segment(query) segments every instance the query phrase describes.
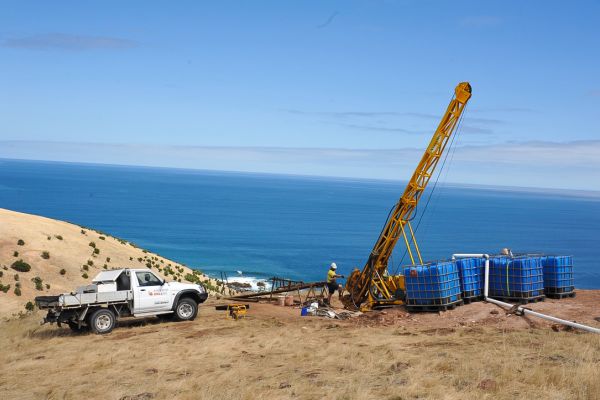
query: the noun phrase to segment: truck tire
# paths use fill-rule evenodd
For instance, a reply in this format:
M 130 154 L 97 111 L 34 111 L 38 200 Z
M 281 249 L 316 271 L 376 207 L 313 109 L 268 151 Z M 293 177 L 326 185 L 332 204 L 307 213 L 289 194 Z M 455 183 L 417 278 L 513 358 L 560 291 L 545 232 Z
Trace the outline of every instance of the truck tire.
M 179 300 L 176 307 L 175 312 L 175 319 L 178 321 L 191 321 L 195 319 L 197 315 L 198 311 L 198 307 L 197 302 L 190 298 L 184 298 Z
M 89 324 L 91 331 L 97 334 L 104 334 L 109 333 L 113 330 L 116 325 L 116 318 L 114 314 L 111 310 L 102 308 L 95 311 L 90 315 L 89 320 Z
M 80 327 L 78 323 L 74 321 L 68 321 L 67 323 L 69 327 L 73 332 L 80 333 L 85 332 L 87 328 L 86 326 L 82 326 Z

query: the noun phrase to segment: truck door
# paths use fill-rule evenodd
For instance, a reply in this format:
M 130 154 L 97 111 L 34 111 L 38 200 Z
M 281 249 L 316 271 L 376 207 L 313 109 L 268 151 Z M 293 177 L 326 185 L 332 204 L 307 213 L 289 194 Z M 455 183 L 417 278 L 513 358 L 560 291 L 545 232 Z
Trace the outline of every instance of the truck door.
M 157 277 L 152 273 L 148 271 L 136 271 L 135 273 L 134 300 L 134 314 L 146 313 L 156 311 L 166 311 L 169 307 L 169 294 L 168 287 L 164 285 L 162 280 Z

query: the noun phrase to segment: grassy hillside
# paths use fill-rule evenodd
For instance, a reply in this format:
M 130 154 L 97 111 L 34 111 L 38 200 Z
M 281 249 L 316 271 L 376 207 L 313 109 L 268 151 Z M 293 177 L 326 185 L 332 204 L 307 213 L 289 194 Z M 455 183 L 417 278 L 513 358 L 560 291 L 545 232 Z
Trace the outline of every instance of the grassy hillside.
M 129 399 L 323 399 L 341 400 L 360 399 L 394 400 L 407 399 L 598 399 L 600 392 L 600 335 L 532 328 L 508 330 L 489 327 L 486 323 L 474 325 L 433 328 L 419 316 L 419 322 L 403 320 L 394 322 L 394 326 L 363 326 L 360 320 L 339 321 L 299 316 L 299 310 L 263 304 L 252 304 L 247 319 L 233 321 L 207 304 L 203 304 L 197 319 L 192 322 L 125 321 L 109 335 L 74 334 L 67 328 L 39 326 L 40 312 L 4 324 L 0 338 L 0 364 L 6 373 L 0 374 L 0 390 L 8 398 L 31 399 L 67 399 L 96 398 L 120 400 Z
M 196 273 L 187 267 L 165 258 L 137 247 L 131 243 L 91 229 L 64 222 L 33 215 L 0 209 L 0 300 L 0 317 L 5 317 L 25 310 L 26 303 L 38 295 L 72 291 L 77 286 L 89 283 L 98 272 L 105 269 L 120 268 L 149 268 L 168 280 L 200 279 L 211 287 L 216 285 L 215 281 L 210 280 L 204 275 Z

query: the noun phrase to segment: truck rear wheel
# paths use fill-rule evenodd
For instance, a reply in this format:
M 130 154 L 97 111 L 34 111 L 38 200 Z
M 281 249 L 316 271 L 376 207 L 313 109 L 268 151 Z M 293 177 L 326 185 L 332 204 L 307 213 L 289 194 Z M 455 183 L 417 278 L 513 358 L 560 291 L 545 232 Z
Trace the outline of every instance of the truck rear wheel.
M 178 321 L 190 321 L 195 319 L 197 315 L 198 309 L 198 305 L 193 299 L 189 298 L 184 298 L 178 301 L 175 311 L 175 316 Z
M 111 310 L 107 309 L 98 309 L 91 314 L 89 318 L 89 324 L 90 328 L 94 333 L 99 334 L 104 334 L 109 333 L 113 330 L 116 325 L 116 318 L 114 314 Z
M 87 326 L 79 326 L 79 324 L 77 322 L 73 321 L 68 321 L 68 325 L 70 329 L 74 332 L 80 333 L 86 331 Z

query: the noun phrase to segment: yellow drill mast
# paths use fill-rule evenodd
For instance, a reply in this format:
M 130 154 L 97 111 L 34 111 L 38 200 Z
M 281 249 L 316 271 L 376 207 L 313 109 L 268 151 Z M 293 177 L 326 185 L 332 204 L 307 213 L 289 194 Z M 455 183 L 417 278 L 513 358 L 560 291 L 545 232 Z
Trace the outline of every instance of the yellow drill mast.
M 387 272 L 388 262 L 398 239 L 402 237 L 407 248 L 408 254 L 413 265 L 417 262 L 424 263 L 410 222 L 414 215 L 418 202 L 428 183 L 443 153 L 448 142 L 458 123 L 464 108 L 471 96 L 471 87 L 469 83 L 463 82 L 456 87 L 454 96 L 450 103 L 423 156 L 407 185 L 405 190 L 388 219 L 362 271 L 355 268 L 347 280 L 346 289 L 350 294 L 346 297 L 345 305 L 351 307 L 359 307 L 364 310 L 390 305 L 403 304 L 404 276 L 389 276 Z

